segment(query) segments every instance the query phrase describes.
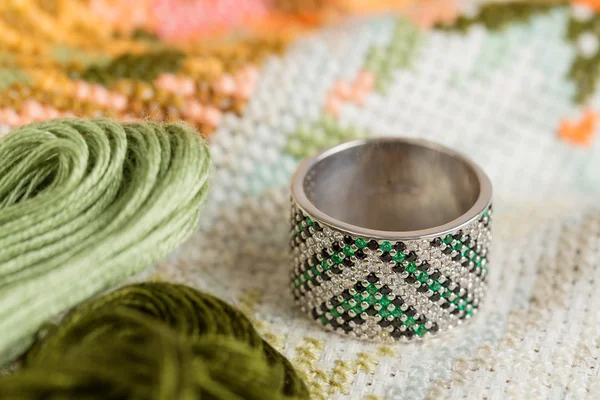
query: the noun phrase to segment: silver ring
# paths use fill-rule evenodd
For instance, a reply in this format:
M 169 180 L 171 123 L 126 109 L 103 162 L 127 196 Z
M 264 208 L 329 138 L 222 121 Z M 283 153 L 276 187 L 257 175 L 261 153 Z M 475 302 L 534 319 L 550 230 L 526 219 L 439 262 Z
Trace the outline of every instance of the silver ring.
M 305 160 L 298 167 L 292 179 L 291 242 L 293 265 L 291 277 L 291 289 L 298 305 L 324 328 L 359 338 L 386 341 L 420 338 L 448 330 L 471 318 L 478 310 L 485 292 L 490 240 L 492 186 L 490 180 L 480 167 L 460 153 L 430 141 L 402 138 L 375 138 L 344 143 Z

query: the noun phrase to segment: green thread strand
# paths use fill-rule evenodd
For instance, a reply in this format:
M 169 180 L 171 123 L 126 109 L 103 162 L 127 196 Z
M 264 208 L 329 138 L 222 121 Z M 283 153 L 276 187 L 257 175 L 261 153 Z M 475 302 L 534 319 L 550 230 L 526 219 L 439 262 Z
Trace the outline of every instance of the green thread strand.
M 0 378 L 0 398 L 39 399 L 152 399 L 156 400 L 231 399 L 309 399 L 307 388 L 289 362 L 260 337 L 250 322 L 241 312 L 218 299 L 185 286 L 166 283 L 145 283 L 129 286 L 84 304 L 66 316 L 61 324 L 47 329 L 25 357 L 23 369 L 11 376 Z
M 30 343 L 31 335 L 49 318 L 59 314 L 93 295 L 111 287 L 167 255 L 194 231 L 201 203 L 206 193 L 211 159 L 205 141 L 190 128 L 180 124 L 132 123 L 122 124 L 109 120 L 60 119 L 23 126 L 0 141 L 0 333 L 0 364 L 17 355 Z

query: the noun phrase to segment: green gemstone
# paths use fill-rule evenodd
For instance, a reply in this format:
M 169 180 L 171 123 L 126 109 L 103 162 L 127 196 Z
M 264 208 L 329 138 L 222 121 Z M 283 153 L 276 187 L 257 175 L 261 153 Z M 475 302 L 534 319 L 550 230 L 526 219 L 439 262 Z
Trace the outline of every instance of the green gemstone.
M 406 271 L 410 273 L 414 273 L 417 272 L 417 267 L 416 263 L 412 262 L 410 262 L 406 267 Z
M 408 327 L 414 326 L 415 325 L 415 321 L 413 317 L 409 316 L 404 322 L 404 325 Z
M 487 211 L 486 210 L 483 214 L 483 217 L 488 217 L 489 216 L 489 212 Z
M 451 244 L 453 240 L 453 236 L 449 234 L 442 240 L 445 244 Z
M 450 296 L 450 292 L 449 290 L 445 290 L 445 291 L 441 293 L 441 297 L 444 298 L 448 298 Z
M 424 325 L 422 324 L 415 329 L 415 333 L 420 337 L 424 336 L 425 335 L 427 331 Z
M 393 260 L 398 263 L 401 263 L 405 261 L 406 255 L 402 252 L 398 251 L 393 257 Z
M 402 310 L 398 307 L 396 307 L 390 314 L 396 318 L 397 318 L 403 315 L 403 314 Z
M 418 278 L 419 282 L 424 283 L 425 283 L 429 280 L 429 276 L 426 271 L 422 271 L 418 276 Z
M 344 257 L 339 255 L 342 253 L 336 253 L 331 257 L 332 261 L 336 264 L 339 264 L 343 262 Z
M 391 314 L 391 313 L 387 308 L 383 308 L 378 311 L 379 315 L 383 318 L 385 318 Z
M 459 241 L 452 246 L 454 250 L 459 251 L 463 246 L 463 244 Z M 467 250 L 469 249 L 465 250 L 465 251 L 469 251 Z
M 368 242 L 363 239 L 359 238 L 355 241 L 356 246 L 360 249 L 362 249 L 367 246 Z
M 383 241 L 385 242 L 381 243 L 380 248 L 384 253 L 386 253 L 392 250 L 393 247 L 391 243 L 387 241 Z
M 370 284 L 366 289 L 367 293 L 373 295 L 378 292 L 378 291 L 377 287 L 373 284 Z
M 304 272 L 304 275 L 305 279 L 310 280 L 311 278 L 311 277 L 308 270 Z
M 321 263 L 321 265 L 325 271 L 330 269 L 331 267 L 327 261 L 328 260 L 323 260 Z
M 363 301 L 367 302 L 369 305 L 373 305 L 377 303 L 377 299 L 373 296 L 369 296 L 368 298 Z
M 354 300 L 358 303 L 362 302 L 363 300 L 362 294 L 361 293 L 357 293 L 357 294 L 353 296 Z
M 360 304 L 356 306 L 351 309 L 352 310 L 358 315 L 359 315 L 364 311 Z
M 441 284 L 436 280 L 434 280 L 429 286 L 430 290 L 436 292 L 441 289 Z
M 329 321 L 325 314 L 322 314 L 320 317 L 320 319 L 323 325 L 325 325 L 330 322 Z
M 345 301 L 340 304 L 340 305 L 343 309 L 347 311 L 348 310 L 353 307 L 348 303 L 350 302 L 346 301 Z
M 383 305 L 382 306 L 382 307 L 386 307 L 392 302 L 387 298 L 389 297 L 385 296 L 380 300 L 379 299 L 379 304 Z
M 341 314 L 338 310 L 337 307 L 335 307 L 330 310 L 331 315 L 335 318 L 337 318 L 341 316 Z
M 316 267 L 317 266 L 313 266 L 311 269 L 311 273 L 312 272 L 314 276 L 319 276 L 320 274 L 320 273 Z
M 312 227 L 313 226 L 315 225 L 311 218 L 310 217 L 306 217 L 305 222 L 306 220 L 307 225 Z
M 343 249 L 344 256 L 345 255 L 349 257 L 354 255 L 354 250 L 349 246 L 345 246 Z
M 466 311 L 466 315 L 471 316 L 473 313 L 473 309 L 470 309 Z
M 465 305 L 461 304 L 459 304 L 458 307 L 459 310 L 461 311 L 465 309 Z

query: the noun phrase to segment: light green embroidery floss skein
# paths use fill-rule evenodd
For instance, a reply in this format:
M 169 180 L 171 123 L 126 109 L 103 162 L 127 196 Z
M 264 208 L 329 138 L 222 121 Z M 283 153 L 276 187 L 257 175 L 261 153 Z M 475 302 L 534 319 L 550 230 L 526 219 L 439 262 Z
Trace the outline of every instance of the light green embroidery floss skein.
M 190 128 L 180 124 L 132 123 L 121 124 L 110 120 L 59 119 L 23 126 L 0 141 L 0 365 L 21 353 L 31 342 L 33 335 L 44 322 L 90 297 L 111 287 L 168 254 L 195 230 L 201 203 L 206 194 L 210 163 L 208 148 L 203 139 Z

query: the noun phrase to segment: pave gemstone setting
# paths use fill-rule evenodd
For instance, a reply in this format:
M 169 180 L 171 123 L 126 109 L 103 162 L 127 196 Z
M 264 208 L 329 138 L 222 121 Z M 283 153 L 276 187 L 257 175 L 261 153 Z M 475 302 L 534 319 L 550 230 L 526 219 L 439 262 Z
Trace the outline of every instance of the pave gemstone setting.
M 292 200 L 290 234 L 293 263 L 290 286 L 295 299 L 300 308 L 326 329 L 358 338 L 381 341 L 406 341 L 429 336 L 456 327 L 476 314 L 484 297 L 488 268 L 488 251 L 491 239 L 491 223 L 493 213 L 491 205 L 474 220 L 457 230 L 443 235 L 419 240 L 380 240 L 358 236 L 330 227 L 306 213 Z

